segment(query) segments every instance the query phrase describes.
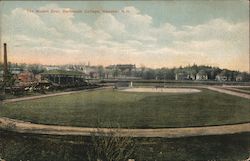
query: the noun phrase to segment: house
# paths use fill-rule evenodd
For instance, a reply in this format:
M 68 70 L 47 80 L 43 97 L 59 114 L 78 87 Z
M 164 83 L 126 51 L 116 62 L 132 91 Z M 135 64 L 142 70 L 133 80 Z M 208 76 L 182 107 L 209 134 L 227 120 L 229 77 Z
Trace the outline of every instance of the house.
M 21 69 L 19 68 L 11 68 L 10 71 L 11 74 L 16 75 L 20 74 L 21 73 Z
M 106 71 L 107 70 L 112 74 L 108 77 L 111 78 L 110 76 L 112 75 L 112 77 L 120 78 L 124 78 L 131 77 L 133 76 L 133 72 L 136 71 L 136 65 L 134 64 L 118 64 L 114 65 L 110 65 L 106 67 Z
M 99 73 L 97 72 L 92 71 L 90 72 L 89 73 L 90 78 L 95 79 L 99 79 Z
M 37 82 L 41 82 L 42 81 L 42 77 L 41 74 L 36 74 L 35 77 L 35 81 Z
M 227 76 L 219 74 L 217 75 L 216 76 L 215 80 L 220 81 L 227 81 L 228 80 Z
M 194 74 L 188 74 L 187 78 L 190 80 L 196 80 L 196 75 Z
M 60 70 L 60 67 L 54 66 L 47 66 L 46 69 L 47 71 L 54 70 Z
M 176 73 L 175 78 L 175 80 L 188 80 L 189 79 L 189 75 L 187 73 L 181 72 L 180 73 Z
M 208 80 L 208 76 L 206 72 L 204 70 L 200 70 L 196 75 L 196 80 Z
M 35 78 L 34 74 L 28 71 L 26 71 L 19 73 L 17 76 L 17 78 L 20 82 L 27 83 L 33 82 L 35 79 Z
M 243 81 L 243 76 L 241 75 L 237 75 L 236 78 L 237 83 L 238 82 Z

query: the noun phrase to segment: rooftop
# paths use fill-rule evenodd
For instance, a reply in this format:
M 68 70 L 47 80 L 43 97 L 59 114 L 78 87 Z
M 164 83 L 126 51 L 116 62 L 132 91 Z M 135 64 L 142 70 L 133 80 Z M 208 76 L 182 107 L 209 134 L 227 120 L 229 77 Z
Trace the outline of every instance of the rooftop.
M 84 75 L 84 73 L 76 71 L 72 71 L 58 70 L 51 70 L 47 71 L 43 73 L 40 74 L 49 75 L 72 75 L 70 76 L 74 75 L 81 76 L 79 75 Z

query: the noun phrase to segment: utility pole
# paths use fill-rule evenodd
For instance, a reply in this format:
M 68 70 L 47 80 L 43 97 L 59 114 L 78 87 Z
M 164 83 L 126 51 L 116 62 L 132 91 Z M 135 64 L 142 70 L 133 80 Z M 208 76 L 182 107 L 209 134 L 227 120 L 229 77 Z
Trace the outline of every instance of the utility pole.
M 7 51 L 7 45 L 8 44 L 4 43 L 4 73 L 3 78 L 4 76 L 4 82 L 6 82 L 8 78 L 8 66 Z

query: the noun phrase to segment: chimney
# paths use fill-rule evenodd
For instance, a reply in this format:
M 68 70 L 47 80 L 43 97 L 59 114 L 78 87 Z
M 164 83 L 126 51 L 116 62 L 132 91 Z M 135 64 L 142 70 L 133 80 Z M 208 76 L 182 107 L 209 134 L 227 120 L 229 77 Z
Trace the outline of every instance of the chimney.
M 8 80 L 7 79 L 8 71 L 8 66 L 7 53 L 7 45 L 8 44 L 4 43 L 4 81 Z

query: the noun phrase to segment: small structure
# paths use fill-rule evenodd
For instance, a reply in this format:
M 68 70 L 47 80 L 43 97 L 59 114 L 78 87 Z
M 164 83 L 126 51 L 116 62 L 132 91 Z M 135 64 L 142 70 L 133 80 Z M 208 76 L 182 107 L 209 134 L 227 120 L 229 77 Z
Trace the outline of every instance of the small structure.
M 133 73 L 132 75 L 133 71 L 136 71 L 136 65 L 134 64 L 118 64 L 116 65 L 111 65 L 106 67 L 106 71 L 107 70 L 110 72 L 108 73 L 113 73 L 112 76 L 113 79 L 114 77 L 119 78 L 123 78 L 132 77 Z M 111 78 L 110 76 L 112 75 L 110 75 L 109 78 Z
M 196 75 L 194 74 L 188 74 L 187 78 L 190 80 L 196 80 Z
M 200 70 L 196 75 L 196 80 L 208 80 L 208 76 L 206 72 L 204 70 Z
M 84 85 L 86 84 L 85 79 L 85 74 L 77 71 L 73 71 L 55 70 L 51 70 L 43 73 L 41 73 L 41 80 L 47 80 L 52 83 L 57 84 L 61 86 L 75 86 Z
M 20 82 L 27 83 L 33 82 L 35 78 L 34 74 L 28 71 L 23 71 L 25 72 L 21 72 L 21 73 L 17 75 L 17 77 Z
M 91 71 L 89 74 L 90 78 L 95 79 L 99 79 L 99 75 L 98 72 Z
M 54 70 L 60 70 L 60 68 L 56 66 L 47 66 L 46 69 L 47 71 Z
M 242 74 L 240 74 L 236 76 L 235 80 L 238 82 L 243 81 L 244 78 Z
M 130 88 L 134 87 L 133 86 L 133 82 L 131 80 L 130 84 Z
M 176 73 L 175 78 L 175 80 L 188 80 L 189 79 L 189 75 L 187 73 L 181 72 L 180 73 Z
M 11 74 L 16 75 L 20 74 L 21 73 L 21 69 L 19 68 L 11 68 L 10 71 Z
M 227 81 L 228 80 L 227 76 L 219 74 L 217 75 L 216 76 L 215 80 L 220 81 Z

